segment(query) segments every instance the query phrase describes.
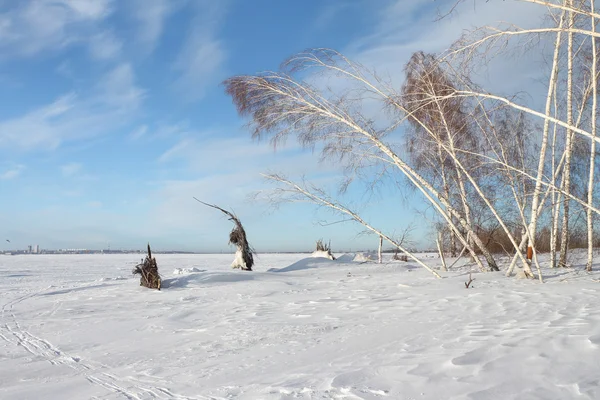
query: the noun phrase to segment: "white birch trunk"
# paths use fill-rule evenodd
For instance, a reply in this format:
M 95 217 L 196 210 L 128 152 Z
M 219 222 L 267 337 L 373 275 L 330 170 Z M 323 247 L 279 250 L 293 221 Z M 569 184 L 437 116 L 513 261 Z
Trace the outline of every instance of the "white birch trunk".
M 383 237 L 381 236 L 379 236 L 378 257 L 378 263 L 381 264 L 382 264 L 382 253 Z
M 594 37 L 591 38 L 592 46 L 592 64 L 591 68 L 592 80 L 592 105 L 591 128 L 591 133 L 595 138 L 596 132 L 597 104 L 597 56 L 596 41 Z M 587 209 L 587 223 L 588 245 L 588 255 L 586 267 L 586 271 L 592 271 L 593 259 L 593 214 L 591 208 Z M 593 202 L 594 184 L 595 155 L 596 149 L 596 143 L 594 139 L 592 139 L 590 153 L 590 164 L 588 188 L 588 205 L 591 207 Z M 596 20 L 592 15 L 591 20 L 592 25 L 591 29 L 594 33 L 596 30 Z M 595 9 L 594 0 L 590 0 L 591 8 L 591 12 L 594 13 Z
M 560 207 L 560 193 L 553 189 L 552 188 L 551 207 L 550 245 L 550 268 L 556 268 L 557 252 L 558 219 Z M 556 163 L 556 150 L 557 130 L 558 126 L 554 124 L 553 132 L 552 153 L 552 183 L 556 186 L 556 178 L 558 174 Z M 553 99 L 554 107 L 554 116 L 558 118 L 558 110 L 557 85 L 554 85 L 554 101 Z
M 567 259 L 569 236 L 570 196 L 569 198 L 571 179 L 571 161 L 573 146 L 573 138 L 574 134 L 571 129 L 567 129 L 565 149 L 566 156 L 565 161 L 563 186 L 562 189 L 565 194 L 563 202 L 563 215 L 561 237 L 561 244 L 559 264 L 560 267 L 567 267 Z M 573 90 L 573 33 L 569 31 L 568 36 L 567 61 L 567 100 L 566 104 L 567 112 L 567 125 L 573 126 L 572 98 Z M 568 28 L 573 28 L 575 15 L 573 11 L 569 11 Z M 572 0 L 566 0 L 567 7 L 572 8 Z
M 474 241 L 482 253 L 492 271 L 500 271 L 494 258 L 487 248 L 473 230 L 473 226 L 471 222 L 470 209 L 468 205 L 467 197 L 464 179 L 466 174 L 469 180 L 486 203 L 497 218 L 500 218 L 489 202 L 485 199 L 476 182 L 469 174 L 467 170 L 462 166 L 458 158 L 454 144 L 453 134 L 450 130 L 444 114 L 438 100 L 435 99 L 439 115 L 445 129 L 448 142 L 448 146 L 445 145 L 440 137 L 427 129 L 434 139 L 438 140 L 438 149 L 442 149 L 452 158 L 464 211 L 465 215 L 465 221 L 469 228 L 467 235 L 467 241 L 470 247 Z M 504 226 L 502 220 L 500 223 Z
M 528 246 L 535 250 L 535 239 L 537 227 L 539 203 L 548 143 L 550 121 L 547 118 L 544 122 L 543 132 L 537 171 L 537 178 L 532 201 L 530 223 L 527 231 L 528 239 Z M 551 111 L 552 101 L 554 90 L 556 86 L 558 74 L 558 69 L 559 55 L 562 37 L 560 30 L 556 36 L 553 60 L 552 69 L 548 86 L 545 109 L 545 113 L 548 117 Z M 563 28 L 564 16 L 564 11 L 560 17 L 559 28 Z
M 380 139 L 364 129 L 353 121 L 338 115 L 325 107 L 323 108 L 312 103 L 303 99 L 297 99 L 302 101 L 310 109 L 316 109 L 321 113 L 345 125 L 369 139 L 382 153 L 389 157 L 391 161 L 415 186 L 427 199 L 446 221 L 463 246 L 465 246 L 481 270 L 485 270 L 472 246 L 464 239 L 458 228 L 452 219 L 452 215 L 465 230 L 468 237 L 472 236 L 476 245 L 481 248 L 485 247 L 481 241 L 466 222 L 466 221 L 451 204 L 449 199 L 445 198 L 426 180 L 400 158 L 390 147 L 383 143 Z M 407 111 L 392 97 L 385 93 L 379 88 L 375 86 L 363 77 L 352 72 L 333 66 L 321 63 L 322 66 L 336 71 L 366 85 L 376 93 L 388 100 L 390 104 L 405 112 Z M 431 134 L 427 126 L 421 123 L 422 127 Z M 280 91 L 279 94 L 286 95 L 290 95 Z M 297 84 L 291 80 L 290 83 Z M 447 212 L 441 207 L 443 206 Z
M 447 265 L 446 264 L 443 250 L 441 232 L 438 232 L 438 235 L 436 239 L 437 246 L 440 257 L 442 264 L 442 268 L 444 271 L 448 271 Z
M 389 158 L 390 162 L 396 166 L 415 186 L 425 197 L 446 221 L 457 237 L 470 253 L 481 270 L 485 270 L 475 251 L 464 238 L 451 217 L 454 216 L 458 222 L 465 230 L 468 235 L 472 235 L 476 240 L 477 245 L 483 247 L 481 241 L 477 242 L 477 237 L 460 214 L 453 208 L 448 199 L 444 198 L 431 184 L 413 169 L 387 145 L 378 137 L 366 130 L 355 122 L 344 115 L 339 115 L 322 102 L 319 101 L 315 104 L 301 96 L 283 91 L 275 87 L 268 88 L 279 95 L 290 97 L 304 104 L 308 109 L 327 117 L 348 127 L 354 131 L 362 135 L 374 144 L 374 146 Z M 323 66 L 338 71 L 363 83 L 385 98 L 391 101 L 392 104 L 404 110 L 393 98 L 385 94 L 378 88 L 363 78 L 336 67 L 323 64 Z M 295 85 L 301 86 L 289 78 L 277 77 Z M 384 236 L 389 241 L 391 240 Z

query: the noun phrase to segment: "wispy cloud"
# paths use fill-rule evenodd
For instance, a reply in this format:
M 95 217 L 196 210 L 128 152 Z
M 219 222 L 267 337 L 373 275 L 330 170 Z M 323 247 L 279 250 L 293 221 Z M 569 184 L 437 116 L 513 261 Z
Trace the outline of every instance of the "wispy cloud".
M 339 16 L 341 12 L 348 8 L 350 5 L 348 2 L 341 1 L 325 4 L 323 8 L 313 23 L 313 29 L 318 30 L 325 29 L 329 25 Z
M 17 165 L 15 166 L 10 168 L 1 173 L 0 174 L 0 180 L 9 180 L 18 177 L 25 168 L 24 165 Z
M 380 13 L 379 20 L 370 34 L 350 44 L 343 52 L 350 58 L 376 70 L 381 75 L 387 76 L 396 87 L 402 82 L 404 74 L 402 67 L 415 51 L 440 53 L 446 50 L 468 30 L 487 25 L 496 25 L 504 20 L 523 27 L 538 25 L 545 9 L 536 5 L 517 2 L 493 2 L 477 3 L 476 8 L 465 4 L 461 5 L 452 16 L 436 21 L 440 14 L 448 10 L 454 2 L 446 1 L 434 4 L 420 0 L 394 0 Z M 490 87 L 490 91 L 502 88 L 508 90 L 519 90 L 523 84 L 515 75 L 515 60 L 498 60 L 505 68 L 504 74 L 511 79 L 495 79 L 499 87 Z M 532 57 L 525 57 L 522 61 L 526 63 L 532 63 Z M 532 56 L 539 57 L 543 56 L 539 52 Z M 513 84 L 509 89 L 507 83 Z M 496 82 L 488 82 L 492 85 Z
M 100 201 L 91 201 L 87 203 L 88 206 L 92 208 L 101 208 L 103 205 L 104 204 Z
M 71 66 L 71 63 L 67 60 L 65 60 L 58 65 L 55 70 L 56 73 L 61 76 L 70 79 L 72 79 L 74 75 L 73 74 L 73 70 Z
M 136 86 L 135 75 L 132 67 L 129 63 L 124 63 L 119 65 L 109 72 L 97 87 L 101 94 L 100 99 L 109 106 L 115 107 L 125 111 L 130 111 L 138 108 L 145 95 L 145 91 Z
M 71 177 L 75 175 L 80 172 L 83 166 L 81 163 L 73 162 L 61 166 L 62 175 L 66 177 Z
M 95 20 L 106 16 L 112 11 L 111 7 L 113 0 L 45 0 L 41 0 L 40 3 L 49 3 L 60 4 L 74 11 L 75 13 L 83 18 L 91 19 Z
M 87 139 L 116 129 L 124 124 L 134 116 L 143 99 L 144 91 L 136 86 L 134 72 L 129 64 L 122 64 L 98 80 L 102 83 L 96 87 L 94 92 L 85 97 L 72 93 L 65 94 L 49 104 L 30 111 L 23 115 L 0 122 L 0 148 L 8 148 L 20 150 L 28 150 L 41 149 L 48 150 L 55 149 L 63 142 Z
M 159 139 L 182 137 L 191 133 L 191 124 L 187 121 L 181 121 L 174 123 L 159 123 L 155 128 L 152 133 L 152 137 Z
M 219 132 L 196 132 L 194 136 L 186 135 L 179 139 L 175 144 L 160 155 L 157 160 L 159 163 L 166 164 L 175 162 L 184 164 L 190 172 L 197 173 L 213 171 L 216 175 L 238 171 L 242 159 L 245 171 L 253 171 L 257 176 L 261 168 L 266 168 L 273 159 L 281 154 L 289 155 L 289 151 L 296 151 L 297 147 L 288 146 L 281 148 L 279 153 L 275 153 L 272 147 L 265 144 L 259 144 L 245 136 L 220 138 Z
M 68 121 L 64 116 L 69 114 L 72 109 L 76 106 L 76 94 L 70 93 L 59 98 L 52 103 L 37 109 L 17 118 L 0 122 L 0 147 L 26 149 L 32 149 L 38 147 L 55 148 L 59 145 L 61 138 L 67 135 L 66 131 L 62 129 L 73 123 L 73 118 Z M 74 125 L 80 125 L 78 122 Z
M 218 28 L 225 11 L 222 3 L 203 3 L 197 5 L 197 15 L 192 19 L 187 37 L 182 49 L 173 66 L 178 76 L 174 83 L 174 87 L 184 100 L 191 101 L 198 100 L 205 96 L 208 87 L 218 81 L 222 73 L 222 67 L 226 58 L 226 53 L 223 42 L 217 38 Z
M 196 150 L 198 143 L 193 139 L 189 138 L 185 138 L 170 148 L 162 154 L 158 159 L 158 163 L 164 163 L 172 160 L 175 158 L 187 157 L 190 153 Z
M 132 132 L 130 133 L 129 138 L 131 140 L 138 140 L 145 136 L 147 134 L 148 130 L 148 126 L 146 125 L 141 125 Z
M 190 126 L 189 122 L 185 121 L 181 121 L 177 122 L 157 122 L 140 125 L 131 132 L 128 137 L 129 140 L 134 141 L 144 139 L 145 141 L 170 140 L 177 140 L 192 135 L 193 131 Z
M 6 2 L 10 5 L 6 11 L 0 14 L 0 54 L 8 55 L 31 56 L 46 50 L 53 50 L 65 47 L 70 44 L 84 40 L 86 32 L 90 32 L 92 26 L 106 18 L 113 10 L 113 0 L 23 0 L 16 2 Z
M 145 51 L 152 52 L 160 39 L 167 18 L 180 7 L 185 3 L 180 0 L 135 0 L 131 2 L 132 13 L 138 24 L 138 40 L 144 48 Z
M 113 31 L 109 30 L 104 31 L 92 36 L 90 40 L 89 50 L 92 57 L 98 60 L 109 60 L 117 57 L 121 52 L 123 44 Z

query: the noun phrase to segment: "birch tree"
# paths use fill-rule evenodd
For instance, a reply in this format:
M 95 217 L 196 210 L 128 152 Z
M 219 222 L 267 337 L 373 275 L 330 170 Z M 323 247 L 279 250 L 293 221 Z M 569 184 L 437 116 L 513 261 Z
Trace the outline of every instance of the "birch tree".
M 598 77 L 597 72 L 597 49 L 596 40 L 593 36 L 591 40 L 592 46 L 591 73 L 592 101 L 591 116 L 591 132 L 592 136 L 590 152 L 590 160 L 588 190 L 588 195 L 587 199 L 588 203 L 587 214 L 587 232 L 588 248 L 586 268 L 587 271 L 592 271 L 594 238 L 593 237 L 594 230 L 593 225 L 593 213 L 591 207 L 593 205 L 594 183 L 595 158 L 596 148 L 596 143 L 595 139 L 596 135 L 597 107 L 597 93 L 598 85 L 597 81 Z M 596 33 L 596 19 L 592 16 L 590 19 L 592 33 Z M 590 10 L 593 15 L 595 12 L 595 0 L 590 0 Z
M 400 175 L 426 200 L 450 233 L 473 258 L 481 270 L 485 268 L 476 254 L 482 253 L 491 269 L 498 269 L 493 255 L 479 236 L 486 223 L 492 232 L 501 232 L 514 256 L 507 272 L 509 276 L 519 260 L 527 276 L 534 277 L 531 267 L 535 264 L 540 281 L 542 277 L 536 243 L 543 226 L 554 261 L 559 217 L 562 221 L 559 265 L 566 266 L 572 204 L 586 213 L 588 265 L 591 269 L 593 238 L 593 218 L 600 210 L 594 203 L 594 180 L 596 144 L 600 139 L 596 134 L 597 104 L 597 22 L 600 17 L 591 1 L 589 6 L 578 0 L 522 0 L 546 8 L 553 24 L 530 29 L 506 25 L 500 28 L 484 27 L 463 36 L 445 53 L 438 55 L 415 54 L 408 63 L 406 84 L 398 90 L 363 67 L 328 49 L 316 49 L 292 57 L 281 71 L 232 77 L 224 83 L 240 115 L 248 117 L 253 137 L 269 136 L 275 143 L 293 135 L 302 145 L 321 148 L 323 157 L 337 157 L 348 170 L 365 172 L 364 179 L 374 179 L 379 170 Z M 536 110 L 514 98 L 491 93 L 470 81 L 469 73 L 473 65 L 506 48 L 510 39 L 522 40 L 533 48 L 542 34 L 554 43 L 542 110 Z M 412 257 L 409 251 L 351 209 L 323 193 L 274 175 L 273 180 L 315 203 L 346 215 Z M 307 71 L 321 73 L 349 83 L 352 89 L 335 92 L 313 86 L 305 79 Z M 362 111 L 367 98 L 394 112 L 387 124 L 368 118 Z M 533 137 L 532 129 L 520 126 L 518 121 L 540 125 L 540 136 Z M 587 191 L 572 191 L 573 183 L 585 181 Z M 589 80 L 579 79 L 577 71 L 589 70 Z M 531 266 L 523 253 L 526 246 L 532 250 Z M 408 153 L 397 147 L 398 140 L 408 144 Z M 582 143 L 589 143 L 584 152 L 580 150 Z M 589 48 L 590 58 L 582 57 Z
M 572 11 L 568 11 L 568 21 L 567 26 L 568 30 L 567 59 L 567 84 L 566 117 L 568 125 L 573 125 L 573 58 L 574 54 L 573 45 L 573 32 L 570 30 L 574 28 L 575 18 L 575 13 Z M 561 235 L 561 243 L 559 263 L 560 267 L 567 267 L 567 259 L 569 236 L 569 228 L 570 200 L 568 196 L 565 196 L 563 202 L 563 215 Z M 563 184 L 563 191 L 570 194 L 571 178 L 571 159 L 573 151 L 573 132 L 568 128 L 566 133 L 565 156 L 566 154 L 565 162 Z M 573 7 L 573 0 L 566 0 L 566 5 L 569 9 Z

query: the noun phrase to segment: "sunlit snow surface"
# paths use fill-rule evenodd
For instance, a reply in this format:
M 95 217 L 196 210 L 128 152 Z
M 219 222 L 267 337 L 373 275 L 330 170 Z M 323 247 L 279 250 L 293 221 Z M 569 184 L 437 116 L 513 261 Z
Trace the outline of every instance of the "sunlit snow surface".
M 583 253 L 576 255 L 573 269 L 546 270 L 547 284 L 504 277 L 503 273 L 473 273 L 473 288 L 465 289 L 470 266 L 459 266 L 439 280 L 413 263 L 389 261 L 383 264 L 352 262 L 354 255 L 336 254 L 338 261 L 310 258 L 310 254 L 258 255 L 254 272 L 229 269 L 233 255 L 155 255 L 164 281 L 161 292 L 139 287 L 139 277 L 133 277 L 130 270 L 142 257 L 137 255 L 0 256 L 0 399 L 500 399 L 600 399 L 600 274 L 582 271 Z M 426 262 L 439 266 L 439 260 L 430 255 Z

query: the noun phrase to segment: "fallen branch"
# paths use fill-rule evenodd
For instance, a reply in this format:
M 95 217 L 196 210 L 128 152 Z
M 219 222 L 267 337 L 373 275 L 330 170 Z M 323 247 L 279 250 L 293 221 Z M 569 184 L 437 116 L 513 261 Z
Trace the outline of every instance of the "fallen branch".
M 466 284 L 465 285 L 467 289 L 469 288 L 471 284 L 475 279 L 476 278 L 471 278 L 471 273 L 469 273 L 469 281 L 464 283 Z

